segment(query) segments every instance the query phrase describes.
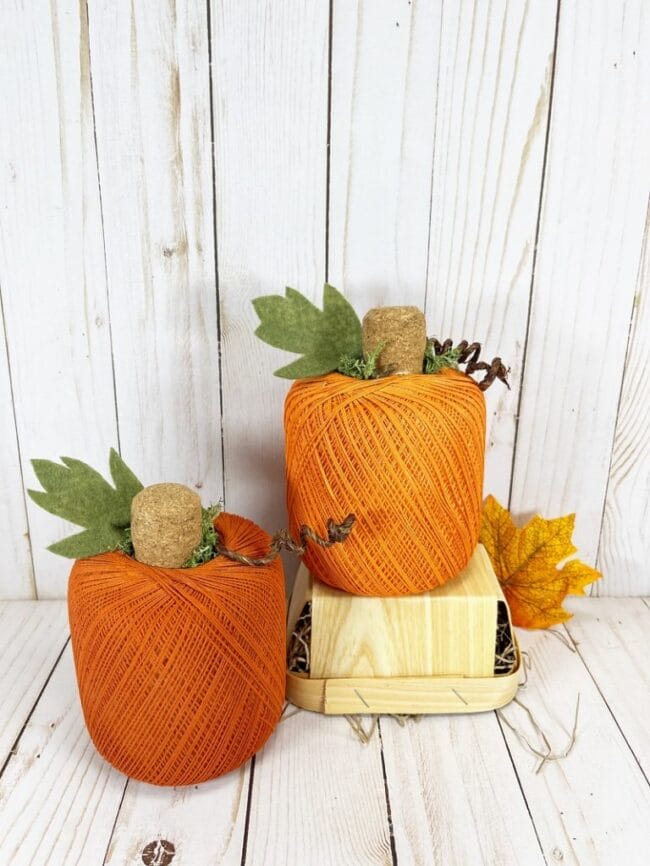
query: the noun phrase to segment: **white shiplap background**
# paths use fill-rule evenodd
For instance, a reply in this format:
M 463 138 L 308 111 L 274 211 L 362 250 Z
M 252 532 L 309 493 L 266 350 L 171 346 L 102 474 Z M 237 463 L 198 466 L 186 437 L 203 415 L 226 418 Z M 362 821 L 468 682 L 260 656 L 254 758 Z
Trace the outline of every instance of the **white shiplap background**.
M 11 0 L 3 4 L 0 40 L 0 472 L 0 597 L 63 597 L 69 565 L 44 547 L 70 530 L 26 500 L 23 489 L 34 484 L 29 458 L 75 455 L 104 470 L 112 443 L 146 483 L 171 479 L 197 486 L 206 502 L 224 497 L 227 509 L 248 515 L 271 531 L 284 524 L 282 406 L 287 383 L 270 375 L 283 359 L 255 339 L 251 298 L 292 285 L 319 300 L 324 279 L 344 290 L 360 313 L 379 303 L 411 303 L 426 307 L 430 333 L 481 340 L 486 358 L 499 353 L 512 365 L 512 392 L 495 385 L 487 394 L 491 420 L 485 487 L 522 516 L 539 509 L 546 517 L 577 511 L 576 541 L 583 557 L 606 572 L 597 593 L 650 594 L 650 420 L 648 195 L 650 190 L 650 4 L 641 0 L 474 0 L 207 0 L 103 0 Z

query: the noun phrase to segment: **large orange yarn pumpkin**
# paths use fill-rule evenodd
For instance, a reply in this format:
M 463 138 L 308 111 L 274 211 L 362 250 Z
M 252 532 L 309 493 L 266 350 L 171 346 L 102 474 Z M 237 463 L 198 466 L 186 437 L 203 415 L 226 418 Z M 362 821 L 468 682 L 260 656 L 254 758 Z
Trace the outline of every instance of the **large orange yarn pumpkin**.
M 213 778 L 240 766 L 264 744 L 279 720 L 284 702 L 285 676 L 285 608 L 283 571 L 280 558 L 265 567 L 248 567 L 220 557 L 196 568 L 168 569 L 145 565 L 119 553 L 110 553 L 75 562 L 69 582 L 69 612 L 73 652 L 85 722 L 97 749 L 116 768 L 133 778 L 160 785 L 189 785 Z M 265 556 L 271 538 L 251 521 L 223 513 L 215 521 L 223 545 L 254 557 Z
M 422 592 L 436 587 L 458 575 L 468 562 L 478 541 L 481 508 L 486 424 L 484 396 L 477 383 L 464 373 L 449 369 L 436 374 L 414 374 L 363 381 L 336 373 L 294 382 L 285 403 L 287 498 L 292 533 L 304 522 L 320 530 L 328 516 L 355 512 L 358 522 L 346 543 L 326 551 L 310 545 L 303 559 L 315 576 L 334 587 L 356 594 L 388 596 Z

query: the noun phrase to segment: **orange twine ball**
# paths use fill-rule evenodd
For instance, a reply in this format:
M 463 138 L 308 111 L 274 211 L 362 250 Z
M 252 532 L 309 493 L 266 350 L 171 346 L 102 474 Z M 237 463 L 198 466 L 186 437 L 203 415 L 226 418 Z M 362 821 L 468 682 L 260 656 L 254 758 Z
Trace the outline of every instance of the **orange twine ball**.
M 333 373 L 326 376 L 295 381 L 285 402 L 287 501 L 292 533 L 304 522 L 318 529 L 329 516 L 355 512 L 358 521 L 346 543 L 325 551 L 313 544 L 304 554 L 305 565 L 326 584 L 355 594 L 389 596 L 423 592 L 435 588 L 456 576 L 466 566 L 478 541 L 482 495 L 486 423 L 485 398 L 476 383 L 465 374 L 449 369 L 440 373 L 394 376 L 364 381 Z
M 85 722 L 97 749 L 107 761 L 128 776 L 157 785 L 189 785 L 212 779 L 239 766 L 261 748 L 275 727 L 283 709 L 285 685 L 285 609 L 283 568 L 279 558 L 265 567 L 245 567 L 220 556 L 196 568 L 170 569 L 148 566 L 120 553 L 110 553 L 75 562 L 69 581 L 69 614 L 73 653 Z M 250 520 L 221 513 L 214 523 L 225 546 L 254 557 L 266 555 L 271 538 Z

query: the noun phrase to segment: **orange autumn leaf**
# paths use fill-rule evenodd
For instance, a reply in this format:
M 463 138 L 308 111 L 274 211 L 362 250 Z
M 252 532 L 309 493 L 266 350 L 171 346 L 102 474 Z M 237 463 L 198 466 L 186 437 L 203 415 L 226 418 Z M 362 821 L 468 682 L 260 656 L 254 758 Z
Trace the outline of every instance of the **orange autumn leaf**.
M 530 628 L 546 628 L 569 619 L 572 615 L 561 606 L 567 595 L 585 595 L 584 588 L 602 576 L 599 572 L 577 559 L 572 559 L 558 569 L 558 563 L 573 555 L 577 549 L 572 542 L 575 514 L 548 520 L 536 515 L 522 529 L 516 526 L 509 512 L 492 496 L 487 496 L 484 506 L 479 540 L 486 548 L 509 605 L 514 625 Z

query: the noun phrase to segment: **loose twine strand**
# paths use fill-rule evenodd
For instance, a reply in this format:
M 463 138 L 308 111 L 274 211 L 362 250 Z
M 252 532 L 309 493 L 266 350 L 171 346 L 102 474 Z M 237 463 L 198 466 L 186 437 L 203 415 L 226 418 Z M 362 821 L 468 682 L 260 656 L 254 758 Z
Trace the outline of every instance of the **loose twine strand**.
M 515 695 L 512 701 L 524 711 L 535 733 L 541 741 L 543 748 L 539 748 L 532 743 L 529 738 L 506 717 L 502 709 L 496 710 L 496 715 L 515 736 L 525 750 L 539 759 L 534 771 L 537 775 L 547 763 L 561 760 L 568 756 L 576 743 L 581 693 L 577 694 L 573 724 L 568 743 L 563 750 L 554 752 L 547 735 L 528 706 Z M 307 602 L 294 628 L 288 654 L 288 670 L 309 673 L 310 668 L 311 618 L 311 602 Z M 515 645 L 500 623 L 497 635 L 495 659 L 495 674 L 512 670 L 512 655 Z M 370 743 L 376 731 L 379 714 L 370 714 L 370 725 L 367 729 L 364 724 L 364 716 L 357 714 L 346 714 L 345 718 L 360 743 L 365 746 Z M 524 690 L 527 686 L 532 663 L 528 651 L 521 651 L 523 679 L 519 684 L 519 689 Z M 380 714 L 395 719 L 402 728 L 410 721 L 420 722 L 422 715 L 396 714 Z M 572 652 L 577 651 L 561 632 L 548 628 L 548 632 L 558 639 Z M 368 705 L 360 691 L 354 690 L 363 704 Z M 467 704 L 462 695 L 453 689 L 460 701 Z M 288 718 L 298 710 L 283 717 Z
M 525 734 L 509 721 L 502 710 L 497 710 L 497 716 L 512 732 L 523 747 L 531 754 L 540 760 L 534 771 L 537 775 L 548 762 L 556 761 L 566 758 L 574 747 L 576 741 L 580 702 L 580 693 L 577 694 L 573 726 L 568 743 L 564 750 L 555 753 L 544 731 L 530 709 L 515 696 L 512 701 L 523 710 L 527 716 L 533 729 L 542 742 L 544 747 L 543 751 L 532 744 Z
M 355 514 L 348 514 L 341 523 L 335 523 L 331 517 L 327 522 L 327 537 L 323 538 L 307 525 L 302 525 L 299 529 L 299 539 L 297 543 L 291 536 L 289 530 L 285 528 L 275 533 L 271 540 L 268 553 L 261 557 L 252 557 L 226 547 L 219 541 L 215 547 L 215 553 L 240 564 L 256 567 L 268 565 L 277 558 L 281 550 L 286 550 L 297 555 L 303 555 L 306 549 L 308 540 L 325 549 L 329 549 L 335 544 L 342 543 L 346 541 L 356 520 Z
M 502 710 L 497 710 L 496 715 L 512 732 L 525 750 L 539 759 L 533 773 L 538 774 L 548 762 L 558 761 L 567 757 L 572 750 L 576 741 L 580 702 L 580 693 L 577 697 L 573 724 L 568 744 L 562 751 L 554 752 L 546 734 L 530 709 L 517 697 L 513 697 L 513 702 L 523 710 L 527 716 L 533 729 L 542 742 L 543 750 L 533 745 L 525 734 L 509 721 Z M 345 719 L 362 745 L 368 745 L 372 739 L 376 730 L 379 715 L 372 715 L 370 727 L 366 729 L 361 715 L 346 715 Z M 418 723 L 422 719 L 421 715 L 405 715 L 383 714 L 395 719 L 402 728 L 409 721 Z M 527 680 L 527 669 L 531 667 L 529 662 L 525 665 L 526 679 L 522 685 L 524 687 Z

